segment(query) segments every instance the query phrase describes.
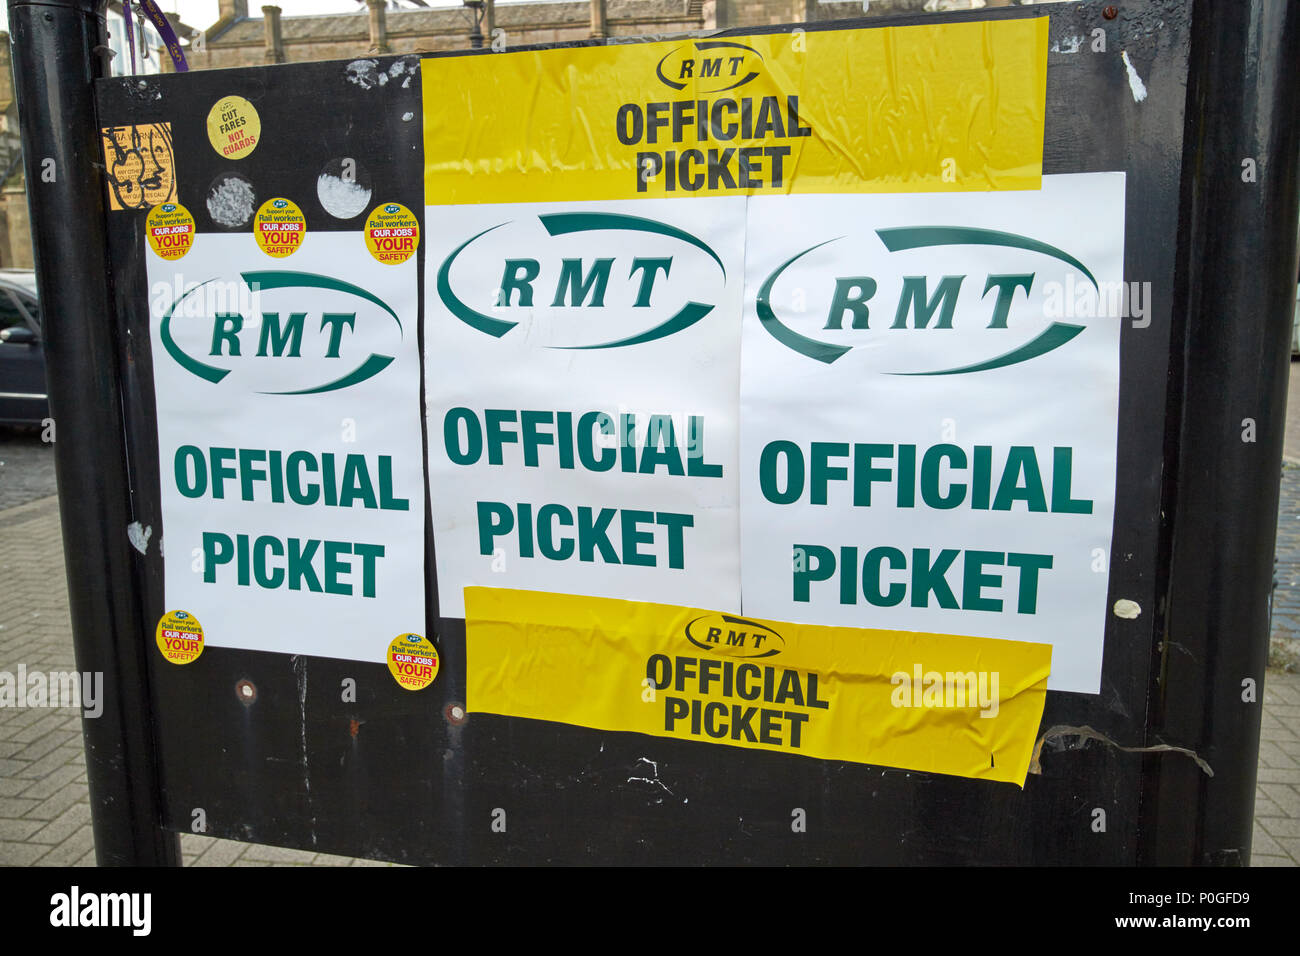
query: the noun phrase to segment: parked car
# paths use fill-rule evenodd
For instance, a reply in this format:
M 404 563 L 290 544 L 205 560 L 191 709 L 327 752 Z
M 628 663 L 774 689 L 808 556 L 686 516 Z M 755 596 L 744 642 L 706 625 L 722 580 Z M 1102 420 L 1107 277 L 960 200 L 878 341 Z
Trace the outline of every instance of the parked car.
M 30 270 L 0 269 L 0 424 L 38 425 L 49 416 L 43 348 L 41 338 L 41 320 L 34 273 Z

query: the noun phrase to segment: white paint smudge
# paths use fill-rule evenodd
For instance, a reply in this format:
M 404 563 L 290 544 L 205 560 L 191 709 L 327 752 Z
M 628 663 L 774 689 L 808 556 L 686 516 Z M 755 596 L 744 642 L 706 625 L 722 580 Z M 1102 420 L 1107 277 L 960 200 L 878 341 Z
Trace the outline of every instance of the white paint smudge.
M 408 111 L 402 115 L 402 119 L 404 122 L 408 122 L 412 120 L 414 116 L 414 113 Z
M 1116 601 L 1113 607 L 1113 612 L 1117 617 L 1130 620 L 1135 619 L 1140 615 L 1141 611 L 1140 605 L 1136 602 L 1128 599 L 1121 599 Z
M 395 81 L 405 76 L 401 87 L 409 89 L 410 79 L 417 74 L 419 67 L 419 58 L 409 56 L 394 62 L 385 69 L 381 69 L 377 60 L 371 59 L 360 59 L 349 62 L 345 69 L 345 75 L 348 81 L 366 90 L 384 86 L 391 80 Z
M 638 757 L 638 763 L 643 763 L 649 766 L 653 774 L 653 777 L 638 776 L 630 776 L 627 782 L 645 782 L 645 783 L 658 786 L 671 795 L 672 791 L 659 779 L 659 775 L 657 762 L 645 757 Z
M 1053 42 L 1048 52 L 1068 53 L 1067 54 L 1077 53 L 1081 49 L 1086 38 L 1081 35 L 1065 37 L 1058 41 Z
M 368 59 L 360 59 L 347 63 L 345 70 L 345 74 L 349 82 L 359 86 L 364 90 L 369 90 L 378 84 L 378 78 L 377 61 Z
M 142 554 L 146 554 L 149 542 L 152 532 L 151 526 L 142 526 L 140 522 L 134 521 L 129 524 L 127 530 L 128 538 L 133 547 Z
M 1130 88 L 1135 102 L 1142 102 L 1148 97 L 1147 89 L 1141 78 L 1132 64 L 1126 51 L 1121 51 L 1121 57 L 1127 72 Z
M 365 211 L 371 199 L 371 189 L 355 181 L 346 181 L 340 177 L 324 172 L 318 177 L 317 186 L 318 198 L 323 208 L 334 217 L 341 219 L 351 219 Z
M 231 176 L 218 183 L 210 192 L 206 202 L 208 213 L 217 224 L 230 228 L 237 228 L 249 222 L 253 214 L 256 198 L 252 185 L 241 177 Z

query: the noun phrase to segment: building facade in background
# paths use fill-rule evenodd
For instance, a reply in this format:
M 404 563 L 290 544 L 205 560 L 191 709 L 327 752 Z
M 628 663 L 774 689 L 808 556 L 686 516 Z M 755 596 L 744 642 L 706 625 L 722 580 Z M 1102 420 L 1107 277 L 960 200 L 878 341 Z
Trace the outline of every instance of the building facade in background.
M 285 18 L 275 5 L 251 11 L 248 0 L 212 0 L 217 20 L 205 30 L 195 29 L 172 17 L 191 69 L 218 69 L 389 54 L 436 52 L 481 46 L 498 48 L 612 37 L 658 36 L 741 27 L 1016 5 L 1016 0 L 690 0 L 563 0 L 559 2 L 495 4 L 490 0 L 477 0 L 471 5 L 433 9 L 404 9 L 388 0 L 359 0 L 356 13 Z M 0 267 L 32 268 L 31 236 L 10 65 L 9 36 L 0 33 L 0 176 Z M 172 66 L 154 29 L 138 29 L 136 73 L 170 72 Z M 120 2 L 109 3 L 109 43 L 115 76 L 130 72 Z
M 273 63 L 350 58 L 367 54 L 436 52 L 469 48 L 476 33 L 484 46 L 508 47 L 596 38 L 677 34 L 683 32 L 917 12 L 1013 5 L 1014 0 L 793 0 L 569 0 L 547 3 L 483 3 L 435 9 L 395 9 L 387 0 L 365 0 L 356 13 L 286 18 L 275 5 L 250 11 L 248 0 L 216 0 L 220 17 L 207 31 L 188 58 L 194 68 L 223 68 Z
M 23 170 L 17 108 L 13 94 L 10 36 L 0 30 L 0 268 L 33 268 L 33 257 L 25 179 Z M 148 22 L 135 24 L 136 63 L 131 63 L 121 2 L 109 2 L 106 14 L 111 67 L 114 75 L 161 73 L 161 60 L 169 60 L 156 30 Z M 172 16 L 172 21 L 179 34 L 187 36 L 194 31 Z

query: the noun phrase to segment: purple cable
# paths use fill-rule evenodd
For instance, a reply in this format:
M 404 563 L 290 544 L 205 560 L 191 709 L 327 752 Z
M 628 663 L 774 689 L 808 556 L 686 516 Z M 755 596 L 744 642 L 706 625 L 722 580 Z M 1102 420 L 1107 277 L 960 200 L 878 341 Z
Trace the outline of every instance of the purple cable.
M 131 0 L 123 0 L 122 4 L 127 44 L 129 55 L 130 74 L 135 74 L 137 67 L 135 36 L 136 25 L 133 15 Z
M 179 40 L 170 22 L 160 10 L 155 0 L 138 0 L 140 10 L 151 22 L 163 40 L 177 72 L 188 72 L 188 66 Z

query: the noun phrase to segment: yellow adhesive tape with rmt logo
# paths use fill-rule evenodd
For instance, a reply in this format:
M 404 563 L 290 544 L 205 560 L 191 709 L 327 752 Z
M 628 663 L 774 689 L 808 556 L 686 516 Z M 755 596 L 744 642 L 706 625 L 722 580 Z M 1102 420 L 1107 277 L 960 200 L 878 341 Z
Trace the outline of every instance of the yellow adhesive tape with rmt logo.
M 1051 655 L 1051 645 L 942 634 L 778 623 L 701 609 L 602 598 L 470 586 L 466 590 L 467 710 L 688 740 L 1024 784 L 1043 710 Z
M 488 56 L 422 60 L 426 204 L 502 203 L 798 193 L 930 192 L 1040 189 L 1041 182 L 1049 18 L 1041 17 L 844 30 L 814 30 L 578 48 L 508 51 Z M 506 118 L 484 104 L 511 104 Z

